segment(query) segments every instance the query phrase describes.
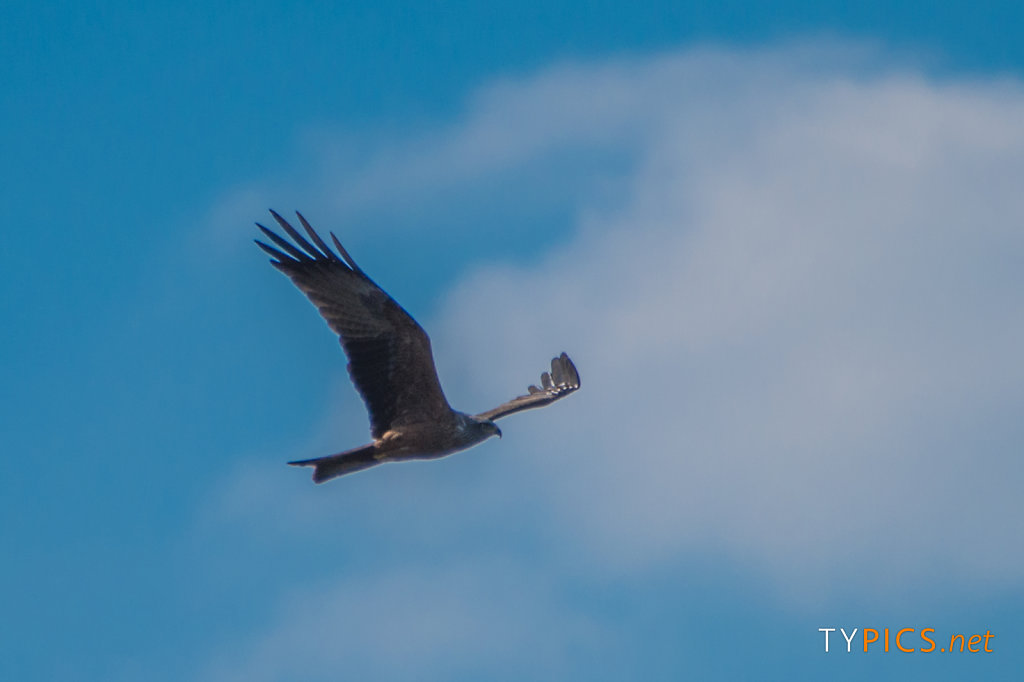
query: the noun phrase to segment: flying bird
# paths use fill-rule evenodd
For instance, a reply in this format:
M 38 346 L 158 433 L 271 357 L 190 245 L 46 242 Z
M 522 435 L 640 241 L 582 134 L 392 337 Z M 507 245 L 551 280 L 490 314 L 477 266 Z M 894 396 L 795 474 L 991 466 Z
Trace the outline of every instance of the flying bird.
M 547 405 L 579 389 L 580 379 L 576 367 L 564 352 L 551 361 L 551 371 L 542 373 L 540 386 L 530 385 L 528 392 L 490 410 L 472 415 L 452 409 L 444 395 L 437 375 L 428 334 L 403 308 L 362 271 L 332 232 L 330 236 L 337 251 L 331 249 L 298 211 L 297 215 L 308 240 L 273 210 L 269 211 L 291 242 L 257 222 L 258 227 L 273 245 L 255 240 L 273 259 L 270 263 L 284 274 L 308 297 L 337 336 L 348 358 L 348 372 L 369 413 L 372 443 L 329 456 L 289 462 L 292 466 L 314 466 L 313 480 L 317 483 L 388 462 L 440 458 L 476 445 L 493 436 L 502 437 L 495 420 L 520 411 Z

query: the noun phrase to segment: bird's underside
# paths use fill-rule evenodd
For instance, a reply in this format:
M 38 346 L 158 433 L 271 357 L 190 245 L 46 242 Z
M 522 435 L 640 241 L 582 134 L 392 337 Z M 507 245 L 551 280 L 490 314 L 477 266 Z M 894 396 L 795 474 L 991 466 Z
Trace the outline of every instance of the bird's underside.
M 542 373 L 540 386 L 530 386 L 527 393 L 485 412 L 471 415 L 451 409 L 438 380 L 428 336 L 416 321 L 362 271 L 332 233 L 333 251 L 301 215 L 297 214 L 308 240 L 274 211 L 270 212 L 291 241 L 258 224 L 273 246 L 256 239 L 256 243 L 273 257 L 271 264 L 288 276 L 318 309 L 338 338 L 349 360 L 348 371 L 369 412 L 373 442 L 357 448 L 325 457 L 289 462 L 298 466 L 314 466 L 313 480 L 318 483 L 386 462 L 439 458 L 473 446 L 501 432 L 493 421 L 520 411 L 549 404 L 580 388 L 579 373 L 565 352 L 551 361 L 551 371 Z

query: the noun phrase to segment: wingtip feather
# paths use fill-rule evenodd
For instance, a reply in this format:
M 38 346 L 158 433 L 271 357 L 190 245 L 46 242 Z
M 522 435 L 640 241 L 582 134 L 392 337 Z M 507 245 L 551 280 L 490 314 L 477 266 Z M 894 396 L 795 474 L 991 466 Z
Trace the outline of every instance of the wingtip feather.
M 265 252 L 272 257 L 271 263 L 275 265 L 280 265 L 289 258 L 274 247 L 270 246 L 258 239 L 253 239 L 254 243 Z
M 330 235 L 335 246 L 347 265 L 354 271 L 365 276 L 365 274 L 347 251 L 342 245 L 334 233 L 332 231 Z
M 330 260 L 335 261 L 339 260 L 332 250 L 327 245 L 300 212 L 296 211 L 298 218 L 304 229 L 324 256 Z
M 268 209 L 279 225 L 298 246 L 304 252 L 302 260 L 316 260 L 319 256 L 323 255 L 307 240 L 287 221 L 272 209 Z
M 566 383 L 570 385 L 574 388 L 579 388 L 580 384 L 580 379 L 577 368 L 567 353 L 563 351 L 558 358 L 559 363 L 566 378 Z

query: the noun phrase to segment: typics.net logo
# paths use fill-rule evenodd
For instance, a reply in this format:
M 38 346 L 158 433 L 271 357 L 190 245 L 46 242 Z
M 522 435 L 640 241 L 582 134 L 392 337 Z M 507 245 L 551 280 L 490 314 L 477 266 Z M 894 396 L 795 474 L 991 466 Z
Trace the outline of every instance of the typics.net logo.
M 867 653 L 871 651 L 887 653 L 891 651 L 906 653 L 992 653 L 991 642 L 995 637 L 990 631 L 980 634 L 968 634 L 956 633 L 945 636 L 937 635 L 934 628 L 917 629 L 908 627 L 899 629 L 854 628 L 848 633 L 844 627 L 834 628 L 824 627 L 817 630 L 824 635 L 824 651 L 844 650 L 848 653 L 855 651 Z

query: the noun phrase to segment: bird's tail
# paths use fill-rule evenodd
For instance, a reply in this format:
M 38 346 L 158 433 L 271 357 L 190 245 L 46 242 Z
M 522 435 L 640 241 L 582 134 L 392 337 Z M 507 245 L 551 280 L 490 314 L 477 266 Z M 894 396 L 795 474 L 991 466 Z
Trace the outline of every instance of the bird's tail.
M 375 447 L 373 443 L 344 452 L 319 458 L 288 462 L 294 466 L 314 466 L 313 481 L 316 483 L 321 483 L 336 477 L 368 468 L 380 464 L 381 460 L 375 458 Z

